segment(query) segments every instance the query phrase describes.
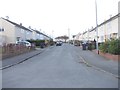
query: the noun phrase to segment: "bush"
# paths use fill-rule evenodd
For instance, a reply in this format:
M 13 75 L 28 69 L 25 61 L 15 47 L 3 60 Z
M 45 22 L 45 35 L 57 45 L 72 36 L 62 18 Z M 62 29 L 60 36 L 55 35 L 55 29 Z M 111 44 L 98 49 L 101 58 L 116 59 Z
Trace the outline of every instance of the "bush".
M 92 44 L 93 43 L 89 43 L 88 46 L 88 50 L 92 50 L 93 49 Z
M 114 40 L 114 39 L 110 41 L 110 43 L 108 51 L 109 53 L 117 55 L 119 54 L 120 56 L 120 40 L 116 39 L 118 40 Z
M 52 39 L 49 41 L 50 46 L 53 46 L 55 43 Z
M 109 43 L 109 41 L 104 42 L 106 43 L 101 43 L 99 47 L 100 51 L 105 52 L 103 53 L 108 53 Z
M 113 39 L 109 41 L 105 41 L 107 42 L 101 44 L 99 48 L 100 50 L 101 51 L 105 53 L 109 53 L 117 55 L 120 55 L 120 40 L 118 39 Z
M 33 43 L 37 46 L 40 46 L 42 44 L 40 43 L 45 43 L 45 40 L 27 40 L 28 42 Z

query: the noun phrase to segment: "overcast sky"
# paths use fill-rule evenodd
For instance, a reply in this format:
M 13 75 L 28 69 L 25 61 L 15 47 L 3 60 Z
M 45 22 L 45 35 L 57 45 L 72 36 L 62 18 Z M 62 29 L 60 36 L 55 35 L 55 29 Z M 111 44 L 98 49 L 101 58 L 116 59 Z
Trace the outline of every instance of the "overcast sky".
M 76 34 L 80 32 L 81 33 L 86 30 L 88 30 L 88 28 L 95 27 L 96 23 L 95 10 L 95 0 L 0 0 L 0 17 L 2 17 L 9 16 L 9 20 L 13 21 L 17 23 L 21 23 L 26 27 L 30 26 L 33 28 L 37 28 L 35 29 L 40 30 L 40 28 L 42 32 L 44 32 L 49 35 L 53 35 L 54 37 L 62 35 L 68 35 L 68 27 L 70 30 L 70 35 L 72 35 Z M 108 19 L 109 17 L 110 19 L 110 15 L 114 16 L 115 15 L 118 13 L 118 1 L 120 1 L 120 0 L 97 0 L 98 12 L 98 24 L 102 23 L 103 21 Z

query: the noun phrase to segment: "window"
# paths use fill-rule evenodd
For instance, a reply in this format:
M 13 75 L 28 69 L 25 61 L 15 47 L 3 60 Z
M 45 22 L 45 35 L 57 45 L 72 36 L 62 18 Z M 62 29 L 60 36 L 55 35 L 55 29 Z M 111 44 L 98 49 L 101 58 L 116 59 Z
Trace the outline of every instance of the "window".
M 24 33 L 24 31 L 25 30 L 21 29 L 21 33 Z
M 16 41 L 20 41 L 20 37 L 15 38 L 18 40 Z
M 0 28 L 0 32 L 3 32 L 4 30 L 4 28 Z
M 28 30 L 27 33 L 28 34 L 29 34 Z
M 103 42 L 104 38 L 103 36 L 100 36 L 101 41 Z
M 107 25 L 107 29 L 111 29 L 112 27 L 110 21 Z

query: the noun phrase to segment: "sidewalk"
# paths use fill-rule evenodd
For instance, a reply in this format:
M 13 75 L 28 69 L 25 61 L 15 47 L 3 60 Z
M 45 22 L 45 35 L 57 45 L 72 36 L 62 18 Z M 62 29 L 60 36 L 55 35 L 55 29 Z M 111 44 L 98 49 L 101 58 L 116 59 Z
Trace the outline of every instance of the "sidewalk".
M 15 65 L 23 62 L 29 59 L 30 58 L 31 58 L 43 52 L 46 48 L 44 49 L 39 49 L 37 48 L 36 50 L 26 53 L 13 57 L 2 60 L 2 68 L 0 68 L 0 69 L 4 69 Z
M 77 49 L 77 51 L 82 58 L 88 63 L 94 66 L 102 69 L 113 74 L 118 75 L 118 61 L 110 60 L 103 57 L 91 51 L 87 50 L 82 50 L 81 46 L 78 51 Z

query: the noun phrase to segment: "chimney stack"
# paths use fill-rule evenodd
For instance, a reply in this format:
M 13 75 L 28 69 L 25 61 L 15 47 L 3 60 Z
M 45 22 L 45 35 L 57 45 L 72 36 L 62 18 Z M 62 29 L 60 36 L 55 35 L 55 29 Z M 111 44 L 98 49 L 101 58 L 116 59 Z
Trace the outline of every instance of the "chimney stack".
M 20 23 L 20 26 L 22 26 L 22 23 Z
M 6 16 L 6 19 L 9 20 L 9 16 Z

